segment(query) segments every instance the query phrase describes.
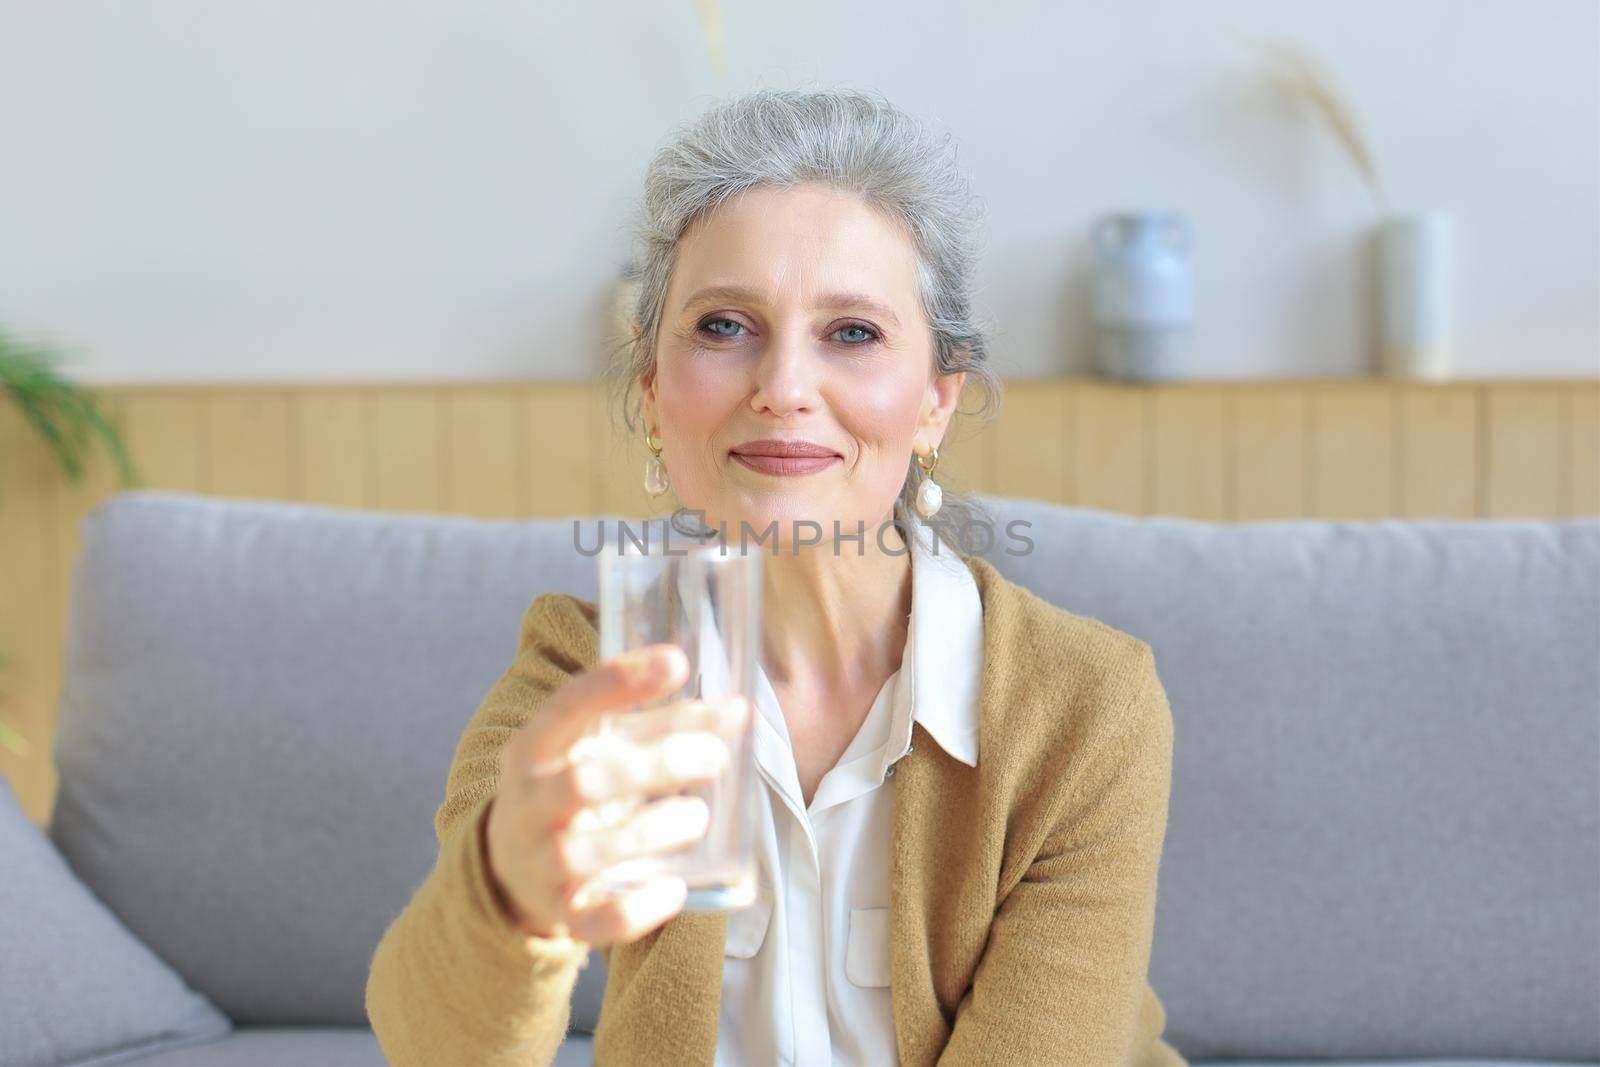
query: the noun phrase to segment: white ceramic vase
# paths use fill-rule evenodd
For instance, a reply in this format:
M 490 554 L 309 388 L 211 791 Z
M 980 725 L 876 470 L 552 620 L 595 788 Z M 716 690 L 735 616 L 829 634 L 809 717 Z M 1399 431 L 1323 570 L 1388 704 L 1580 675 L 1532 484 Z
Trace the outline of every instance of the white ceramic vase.
M 1128 380 L 1159 380 L 1185 377 L 1190 373 L 1193 309 L 1192 230 L 1186 217 L 1175 212 L 1129 212 L 1099 216 L 1092 227 L 1094 254 L 1094 314 L 1096 325 L 1096 354 L 1100 372 L 1107 377 Z
M 1392 215 L 1379 224 L 1376 241 L 1379 356 L 1381 373 L 1394 378 L 1437 380 L 1452 377 L 1455 365 L 1454 230 L 1452 217 L 1444 211 L 1424 211 Z

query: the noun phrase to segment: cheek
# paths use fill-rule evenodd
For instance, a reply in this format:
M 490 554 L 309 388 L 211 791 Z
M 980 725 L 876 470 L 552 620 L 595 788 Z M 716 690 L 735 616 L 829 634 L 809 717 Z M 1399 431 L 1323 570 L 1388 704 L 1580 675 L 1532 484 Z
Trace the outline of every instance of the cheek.
M 728 415 L 747 390 L 737 376 L 727 373 L 727 366 L 689 357 L 663 361 L 659 366 L 657 382 L 658 404 L 663 425 L 673 425 L 679 437 L 701 440 L 727 421 Z
M 909 447 L 914 435 L 924 389 L 922 382 L 887 379 L 881 377 L 875 380 L 862 381 L 840 394 L 835 408 L 847 429 L 862 442 L 864 448 L 875 451 L 896 453 Z

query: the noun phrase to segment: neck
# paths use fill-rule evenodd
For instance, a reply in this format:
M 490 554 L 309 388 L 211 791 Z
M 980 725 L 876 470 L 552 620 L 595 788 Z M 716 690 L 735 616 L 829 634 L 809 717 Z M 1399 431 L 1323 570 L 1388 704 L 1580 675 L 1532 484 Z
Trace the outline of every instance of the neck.
M 788 549 L 763 560 L 763 666 L 774 685 L 783 686 L 802 678 L 831 688 L 846 689 L 880 681 L 898 668 L 906 642 L 912 593 L 910 552 L 907 543 L 893 532 L 886 534 L 881 549 L 870 532 L 859 552 L 853 541 L 836 550 L 828 543 L 811 546 L 794 555 Z

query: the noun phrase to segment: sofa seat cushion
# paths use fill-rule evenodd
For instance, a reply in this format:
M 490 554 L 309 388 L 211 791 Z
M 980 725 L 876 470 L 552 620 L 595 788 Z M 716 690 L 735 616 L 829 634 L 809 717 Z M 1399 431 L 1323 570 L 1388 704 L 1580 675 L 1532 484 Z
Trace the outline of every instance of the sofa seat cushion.
M 135 1061 L 136 1067 L 253 1067 L 387 1067 L 374 1033 L 367 1027 L 241 1027 L 219 1042 L 171 1051 Z M 591 1036 L 577 1033 L 562 1043 L 553 1062 L 556 1067 L 589 1067 L 593 1058 Z
M 1593 1067 L 1593 1061 L 1570 1061 L 1490 1058 L 1463 1058 L 1389 1059 L 1332 1060 L 1193 1060 L 1190 1067 L 1313 1067 L 1417 1067 Z

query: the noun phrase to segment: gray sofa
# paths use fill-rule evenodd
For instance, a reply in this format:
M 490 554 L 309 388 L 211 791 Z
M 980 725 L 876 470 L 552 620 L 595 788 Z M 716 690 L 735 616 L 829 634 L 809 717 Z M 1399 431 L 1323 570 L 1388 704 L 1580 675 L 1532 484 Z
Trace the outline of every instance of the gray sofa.
M 1600 520 L 1209 524 L 988 498 L 998 526 L 1026 519 L 1031 553 L 1003 535 L 988 556 L 1007 575 L 1052 602 L 1150 641 L 1175 714 L 1175 769 L 1150 976 L 1168 1011 L 1167 1039 L 1194 1063 L 1357 1063 L 1407 1057 L 1435 1063 L 1600 1062 Z M 594 596 L 593 562 L 574 551 L 571 520 L 500 522 L 381 514 L 155 492 L 118 494 L 87 517 L 76 567 L 56 759 L 61 783 L 49 837 L 72 874 L 171 978 L 163 1032 L 68 1062 L 162 1065 L 379 1065 L 383 1060 L 364 1018 L 363 988 L 375 943 L 432 865 L 433 821 L 460 728 L 513 655 L 522 611 L 543 590 Z M 582 978 L 560 1063 L 586 1063 L 605 970 L 597 952 Z M 56 958 L 54 982 L 68 990 L 96 961 Z M 19 1034 L 20 984 L 1 1005 L 0 1034 Z M 64 1022 L 49 1035 L 71 1046 Z

